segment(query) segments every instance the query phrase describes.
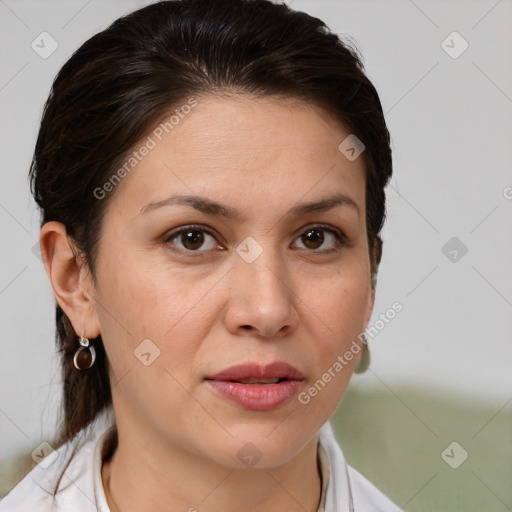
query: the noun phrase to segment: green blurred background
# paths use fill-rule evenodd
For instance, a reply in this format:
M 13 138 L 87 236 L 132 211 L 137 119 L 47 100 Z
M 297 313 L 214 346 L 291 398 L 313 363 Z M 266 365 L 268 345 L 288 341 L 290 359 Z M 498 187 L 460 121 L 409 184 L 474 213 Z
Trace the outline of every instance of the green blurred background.
M 503 512 L 512 510 L 512 416 L 510 402 L 499 405 L 472 404 L 449 396 L 436 395 L 419 390 L 399 388 L 393 389 L 383 384 L 381 389 L 364 389 L 354 381 L 332 419 L 337 438 L 348 462 L 378 487 L 404 510 L 414 512 Z M 442 459 L 441 454 L 455 440 L 461 447 L 446 451 L 454 467 L 461 460 L 462 448 L 468 453 L 468 458 L 454 470 Z

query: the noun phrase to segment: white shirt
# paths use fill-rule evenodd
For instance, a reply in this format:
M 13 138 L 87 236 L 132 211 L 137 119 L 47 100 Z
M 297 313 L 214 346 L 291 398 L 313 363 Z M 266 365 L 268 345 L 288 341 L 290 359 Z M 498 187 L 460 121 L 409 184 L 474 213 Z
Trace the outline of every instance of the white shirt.
M 90 426 L 82 430 L 80 434 L 48 455 L 0 501 L 0 512 L 110 512 L 105 496 L 101 476 L 102 461 L 110 446 L 116 427 L 112 407 L 101 413 Z M 320 465 L 322 480 L 322 492 L 318 512 L 396 512 L 400 509 L 359 473 L 346 463 L 342 452 L 337 442 L 331 425 L 329 421 L 323 425 L 318 434 L 318 458 Z M 53 499 L 53 490 L 65 467 L 57 495 Z M 72 451 L 77 448 L 76 454 L 71 458 Z M 86 441 L 82 445 L 78 446 L 82 440 Z

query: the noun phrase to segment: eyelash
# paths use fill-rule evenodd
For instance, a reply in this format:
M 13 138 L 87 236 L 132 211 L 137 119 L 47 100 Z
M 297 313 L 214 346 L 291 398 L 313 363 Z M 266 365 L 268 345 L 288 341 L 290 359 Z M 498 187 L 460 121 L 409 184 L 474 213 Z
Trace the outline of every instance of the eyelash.
M 334 235 L 336 243 L 336 247 L 327 250 L 303 249 L 309 252 L 324 254 L 328 254 L 339 251 L 343 248 L 349 246 L 349 242 L 347 236 L 342 231 L 327 225 L 320 224 L 316 224 L 307 227 L 301 234 L 302 236 L 307 230 L 316 229 L 323 231 L 327 231 Z M 164 244 L 169 244 L 174 239 L 183 233 L 194 230 L 204 232 L 216 239 L 216 234 L 204 226 L 195 224 L 191 224 L 180 228 L 168 234 L 163 241 Z M 171 250 L 183 254 L 192 255 L 195 257 L 202 257 L 204 252 L 209 252 L 208 250 L 204 251 L 196 250 L 198 251 L 186 250 L 173 246 L 172 245 Z

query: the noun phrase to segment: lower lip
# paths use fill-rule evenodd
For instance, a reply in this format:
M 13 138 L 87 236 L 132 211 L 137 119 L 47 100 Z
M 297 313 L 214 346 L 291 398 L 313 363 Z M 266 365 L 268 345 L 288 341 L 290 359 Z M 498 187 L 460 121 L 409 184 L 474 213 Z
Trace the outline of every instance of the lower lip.
M 226 381 L 206 380 L 207 383 L 226 398 L 245 409 L 260 411 L 266 411 L 275 409 L 283 405 L 296 395 L 303 381 L 295 380 L 287 380 L 274 384 L 245 384 L 237 382 Z

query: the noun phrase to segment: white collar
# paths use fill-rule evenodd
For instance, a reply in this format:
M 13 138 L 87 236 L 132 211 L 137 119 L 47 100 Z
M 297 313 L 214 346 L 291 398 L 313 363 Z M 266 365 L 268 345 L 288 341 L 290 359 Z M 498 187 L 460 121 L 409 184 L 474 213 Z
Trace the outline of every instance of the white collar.
M 320 506 L 318 512 L 354 512 L 352 491 L 349 482 L 348 472 L 344 456 L 336 440 L 331 424 L 328 420 L 321 428 L 318 434 L 318 438 L 321 447 L 325 452 L 327 456 L 329 466 L 327 487 L 325 493 L 325 500 L 324 509 Z

